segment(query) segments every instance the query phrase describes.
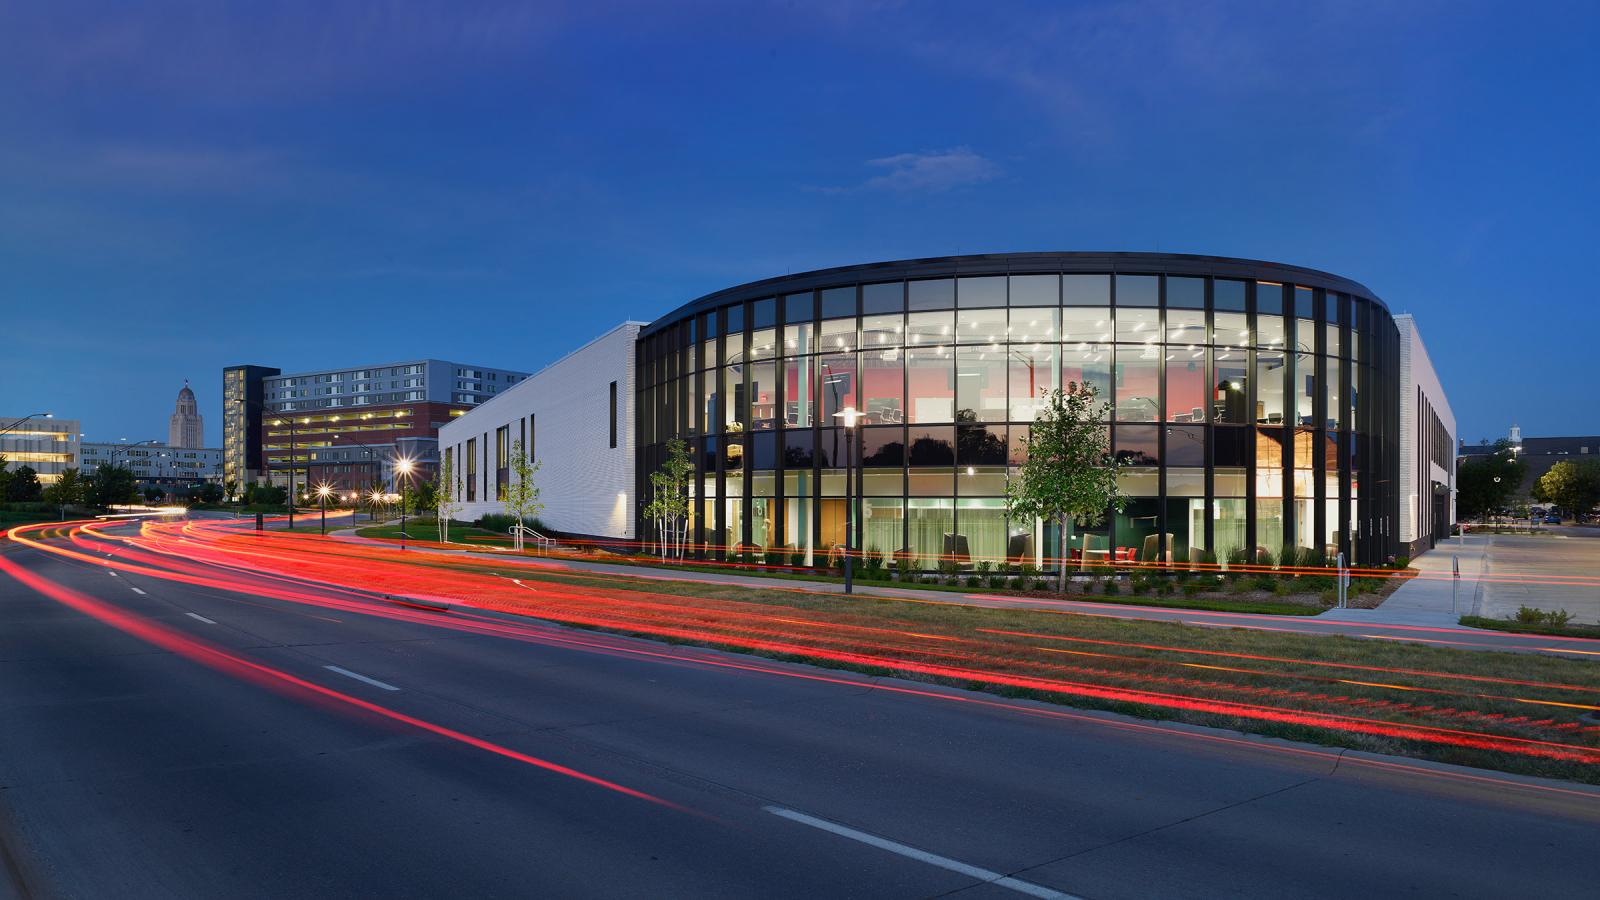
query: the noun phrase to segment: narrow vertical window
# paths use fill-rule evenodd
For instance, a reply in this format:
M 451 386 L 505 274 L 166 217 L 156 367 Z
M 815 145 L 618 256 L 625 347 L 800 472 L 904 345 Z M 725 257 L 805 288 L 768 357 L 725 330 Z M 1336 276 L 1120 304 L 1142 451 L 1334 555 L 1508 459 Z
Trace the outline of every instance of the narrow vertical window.
M 609 445 L 612 449 L 617 447 L 617 381 L 611 381 L 609 387 Z
M 529 458 L 533 460 L 537 460 L 536 445 L 536 414 L 530 414 L 528 417 L 526 453 Z

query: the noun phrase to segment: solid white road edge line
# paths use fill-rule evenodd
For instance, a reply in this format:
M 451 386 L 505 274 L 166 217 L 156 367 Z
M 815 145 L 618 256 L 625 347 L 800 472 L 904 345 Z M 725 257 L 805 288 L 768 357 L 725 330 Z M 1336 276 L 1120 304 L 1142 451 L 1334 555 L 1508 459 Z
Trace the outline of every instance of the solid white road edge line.
M 325 669 L 382 689 L 390 691 L 400 691 L 398 687 L 386 683 L 334 665 L 324 665 Z
M 782 807 L 764 806 L 763 810 L 774 815 L 863 843 L 922 862 L 1035 897 L 1051 900 L 1082 900 L 1072 895 L 938 855 L 835 823 Z
M 215 621 L 201 615 L 189 611 L 186 615 L 199 621 L 204 623 L 213 625 L 217 624 Z

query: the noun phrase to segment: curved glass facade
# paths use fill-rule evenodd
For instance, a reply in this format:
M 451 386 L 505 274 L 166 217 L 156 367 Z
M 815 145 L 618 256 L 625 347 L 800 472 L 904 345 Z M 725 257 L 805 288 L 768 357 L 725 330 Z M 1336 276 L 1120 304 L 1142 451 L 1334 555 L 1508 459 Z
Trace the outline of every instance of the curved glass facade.
M 641 334 L 638 352 L 640 497 L 672 437 L 689 440 L 697 468 L 691 538 L 710 556 L 745 549 L 812 565 L 830 565 L 846 542 L 847 503 L 858 503 L 859 545 L 869 554 L 930 569 L 942 558 L 1053 566 L 1115 560 L 1196 560 L 1208 549 L 1223 562 L 1299 547 L 1371 564 L 1397 552 L 1398 333 L 1386 308 L 1360 285 L 1310 270 L 1239 260 L 1147 254 L 1018 254 L 852 267 L 777 279 L 709 295 L 658 321 Z M 1107 404 L 1113 450 L 1127 465 L 1120 483 L 1127 505 L 1096 529 L 1058 534 L 1051 525 L 1007 520 L 1003 496 L 1043 392 L 1072 382 L 1093 384 Z M 865 413 L 854 433 L 839 426 L 847 406 Z

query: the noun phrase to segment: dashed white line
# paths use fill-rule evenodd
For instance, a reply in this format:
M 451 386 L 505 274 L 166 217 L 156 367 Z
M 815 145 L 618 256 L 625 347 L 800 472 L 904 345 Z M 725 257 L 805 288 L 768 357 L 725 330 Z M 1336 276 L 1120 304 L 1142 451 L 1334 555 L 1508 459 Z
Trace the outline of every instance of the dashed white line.
M 140 588 L 130 586 L 130 589 L 134 592 L 141 595 L 145 595 L 147 593 Z
M 107 570 L 107 574 L 112 577 L 117 577 L 117 573 L 115 571 Z
M 199 621 L 204 623 L 213 625 L 217 624 L 215 621 L 208 618 L 192 612 L 188 612 L 186 615 Z
M 1082 900 L 1069 894 L 945 857 L 796 811 L 774 806 L 765 806 L 764 810 L 777 816 L 822 830 L 935 866 L 1031 896 L 1051 900 Z
M 388 691 L 400 691 L 398 687 L 386 683 L 334 665 L 325 665 L 325 669 Z

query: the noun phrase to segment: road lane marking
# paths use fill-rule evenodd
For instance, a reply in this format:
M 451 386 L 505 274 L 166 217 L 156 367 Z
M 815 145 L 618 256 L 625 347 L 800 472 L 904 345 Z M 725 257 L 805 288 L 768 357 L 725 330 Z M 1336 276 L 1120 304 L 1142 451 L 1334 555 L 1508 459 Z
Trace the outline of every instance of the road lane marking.
M 213 625 L 217 624 L 215 621 L 208 618 L 192 612 L 188 612 L 186 615 L 199 621 L 204 623 Z
M 115 571 L 107 570 L 107 574 L 112 577 L 117 577 L 117 573 Z
M 130 589 L 134 592 L 141 595 L 145 595 L 147 593 L 140 588 L 130 586 Z
M 774 806 L 764 806 L 764 811 L 783 818 L 819 829 L 922 862 L 1035 897 L 1053 900 L 1082 900 L 1075 896 L 945 857 L 796 811 Z
M 398 687 L 386 683 L 334 665 L 324 665 L 325 669 L 382 689 L 390 691 L 400 691 Z

